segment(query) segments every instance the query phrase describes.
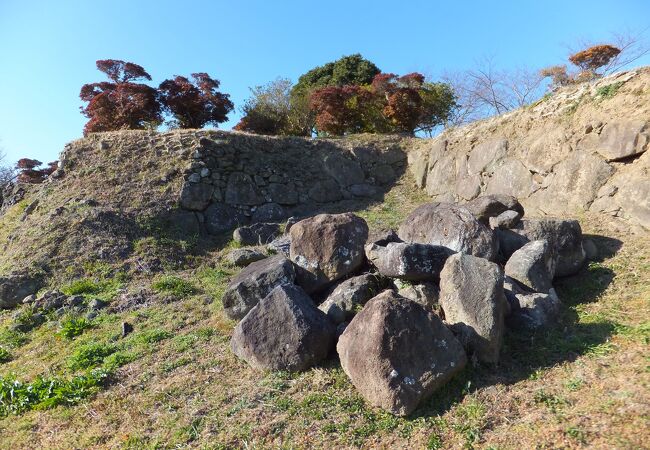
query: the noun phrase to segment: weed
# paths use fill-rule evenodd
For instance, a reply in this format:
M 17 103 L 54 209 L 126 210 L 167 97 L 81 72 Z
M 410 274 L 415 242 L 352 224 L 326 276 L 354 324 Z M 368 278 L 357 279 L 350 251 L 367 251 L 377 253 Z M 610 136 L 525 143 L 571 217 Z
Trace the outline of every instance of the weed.
M 16 348 L 20 347 L 25 344 L 29 341 L 29 337 L 23 333 L 13 330 L 5 329 L 0 332 L 0 342 L 2 342 L 4 346 L 11 348 Z
M 66 316 L 60 322 L 60 330 L 59 334 L 67 339 L 71 339 L 82 334 L 84 330 L 88 329 L 92 327 L 92 322 L 84 317 Z
M 101 365 L 106 357 L 116 352 L 117 348 L 113 345 L 98 343 L 90 343 L 92 344 L 87 344 L 77 349 L 68 361 L 68 365 L 71 370 L 87 369 Z
M 619 81 L 608 85 L 599 87 L 596 91 L 595 98 L 602 100 L 608 99 L 614 97 L 617 93 L 620 88 L 624 83 Z
M 11 360 L 11 356 L 10 352 L 3 347 L 0 347 L 0 363 L 4 363 L 7 362 Z
M 140 343 L 151 344 L 156 343 L 169 338 L 174 335 L 166 330 L 158 329 L 144 331 L 139 333 L 134 336 L 134 341 Z
M 166 275 L 161 277 L 152 283 L 152 289 L 157 292 L 162 293 L 171 294 L 178 298 L 186 298 L 198 292 L 197 288 L 190 282 L 179 277 L 168 275 Z
M 110 301 L 117 295 L 117 291 L 121 288 L 122 284 L 118 278 L 98 280 L 87 278 L 83 278 L 74 281 L 62 287 L 61 290 L 65 295 L 81 295 L 90 297 L 94 297 Z
M 585 381 L 580 378 L 575 378 L 570 380 L 565 384 L 568 390 L 573 392 L 578 390 L 583 386 L 584 382 Z
M 534 402 L 537 404 L 542 404 L 549 408 L 553 413 L 557 413 L 562 407 L 569 403 L 563 398 L 556 395 L 547 393 L 542 389 L 539 390 L 534 393 Z
M 105 382 L 109 374 L 105 370 L 96 369 L 87 373 L 76 376 L 69 380 L 58 377 L 45 378 L 40 376 L 30 383 L 24 383 L 12 377 L 0 377 L 0 417 L 4 417 L 10 414 L 18 414 L 31 409 L 45 409 L 60 405 L 72 405 L 97 392 Z
M 586 442 L 586 436 L 585 432 L 576 427 L 570 427 L 565 430 L 566 435 L 576 440 L 581 443 L 585 444 Z

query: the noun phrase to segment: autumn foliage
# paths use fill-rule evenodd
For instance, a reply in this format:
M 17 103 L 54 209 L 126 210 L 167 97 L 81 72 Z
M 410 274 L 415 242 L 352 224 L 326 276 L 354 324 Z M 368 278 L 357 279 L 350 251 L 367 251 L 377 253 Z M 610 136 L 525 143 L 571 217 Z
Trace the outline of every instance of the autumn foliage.
M 587 72 L 595 73 L 597 69 L 607 65 L 610 61 L 621 53 L 620 49 L 611 45 L 596 45 L 576 53 L 569 57 L 569 61 L 579 67 L 582 71 Z
M 125 129 L 143 129 L 150 125 L 156 125 L 162 122 L 162 111 L 156 89 L 135 81 L 144 79 L 151 80 L 151 76 L 139 65 L 125 61 L 108 59 L 110 60 L 100 60 L 96 63 L 98 70 L 106 74 L 110 81 L 87 84 L 81 87 L 80 99 L 88 104 L 81 108 L 82 114 L 89 119 L 84 128 L 84 133 Z
M 181 128 L 200 128 L 208 124 L 217 125 L 227 120 L 227 115 L 234 107 L 227 94 L 222 93 L 217 90 L 220 84 L 218 80 L 212 78 L 206 73 L 191 73 L 192 81 L 185 77 L 181 76 L 166 80 L 160 84 L 159 89 L 163 108 L 173 116 L 175 125 Z
M 17 181 L 24 183 L 36 184 L 41 183 L 51 174 L 58 169 L 58 161 L 49 162 L 46 168 L 39 168 L 43 163 L 35 159 L 23 158 L 16 163 L 16 168 L 19 172 L 17 177 Z
M 326 87 L 314 90 L 310 98 L 310 108 L 314 112 L 317 131 L 333 135 L 341 135 L 350 133 L 367 132 L 383 133 L 398 132 L 412 133 L 420 129 L 429 129 L 445 122 L 455 104 L 455 97 L 449 86 L 438 83 L 426 83 L 423 74 L 411 73 L 400 77 L 394 74 L 378 73 L 370 84 L 363 86 L 351 85 Z

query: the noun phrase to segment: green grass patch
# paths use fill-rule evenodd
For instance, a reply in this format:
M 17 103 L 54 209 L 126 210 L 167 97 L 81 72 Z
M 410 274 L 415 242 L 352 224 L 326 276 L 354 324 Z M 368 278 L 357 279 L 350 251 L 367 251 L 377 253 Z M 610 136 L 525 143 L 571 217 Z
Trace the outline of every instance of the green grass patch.
M 154 291 L 161 293 L 170 294 L 179 298 L 185 298 L 195 294 L 199 291 L 198 290 L 193 283 L 178 277 L 169 275 L 165 275 L 154 281 L 151 286 Z
M 135 334 L 133 339 L 135 343 L 152 344 L 171 338 L 174 335 L 170 332 L 165 330 L 159 329 L 154 329 L 145 331 Z
M 20 347 L 29 342 L 29 337 L 23 333 L 5 328 L 4 330 L 0 331 L 0 342 L 6 347 L 12 348 L 16 348 Z
M 75 337 L 79 336 L 86 330 L 93 326 L 91 321 L 83 317 L 67 316 L 60 321 L 60 329 L 59 334 L 67 339 L 71 339 Z
M 66 379 L 59 377 L 38 377 L 31 383 L 22 382 L 13 377 L 0 377 L 0 417 L 5 417 L 11 414 L 18 414 L 30 410 L 38 410 L 51 408 L 60 405 L 72 405 L 89 396 L 98 392 L 105 382 L 109 374 L 105 370 L 96 369 L 87 373 L 75 376 L 70 379 Z
M 102 300 L 109 301 L 113 299 L 117 295 L 117 291 L 122 287 L 121 281 L 117 278 L 97 280 L 90 278 L 81 278 L 61 287 L 61 291 L 65 294 L 70 296 L 75 295 L 80 295 L 92 298 L 98 298 Z
M 599 87 L 596 91 L 595 98 L 602 100 L 612 98 L 616 95 L 620 88 L 623 84 L 623 82 L 616 82 L 611 84 L 604 86 Z
M 82 346 L 75 351 L 68 361 L 68 365 L 71 370 L 75 370 L 86 369 L 99 366 L 103 363 L 105 358 L 117 351 L 117 347 L 114 345 L 99 343 L 90 343 Z
M 3 347 L 0 347 L 0 364 L 3 363 L 7 362 L 11 360 L 11 354 L 8 350 Z

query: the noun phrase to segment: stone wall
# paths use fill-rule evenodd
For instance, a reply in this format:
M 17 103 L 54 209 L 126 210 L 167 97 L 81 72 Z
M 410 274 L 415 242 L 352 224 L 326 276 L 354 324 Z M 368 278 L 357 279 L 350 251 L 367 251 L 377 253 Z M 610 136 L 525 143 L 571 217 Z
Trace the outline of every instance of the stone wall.
M 646 68 L 605 78 L 598 81 L 564 89 L 535 104 L 504 115 L 448 131 L 435 139 L 418 141 L 409 153 L 409 166 L 417 185 L 438 201 L 468 201 L 482 194 L 502 193 L 516 196 L 527 210 L 527 214 L 564 216 L 589 211 L 623 218 L 650 229 L 650 129 L 650 71 Z M 602 97 L 603 87 L 615 95 Z
M 387 137 L 365 141 L 358 139 L 327 140 L 321 139 L 263 137 L 231 132 L 209 131 L 190 134 L 192 141 L 185 144 L 191 151 L 191 162 L 185 171 L 184 180 L 180 194 L 180 205 L 183 209 L 195 212 L 209 234 L 218 234 L 250 221 L 257 222 L 277 221 L 292 216 L 302 216 L 324 209 L 325 206 L 347 201 L 366 201 L 379 198 L 406 170 L 406 154 L 399 145 L 403 142 L 398 138 Z

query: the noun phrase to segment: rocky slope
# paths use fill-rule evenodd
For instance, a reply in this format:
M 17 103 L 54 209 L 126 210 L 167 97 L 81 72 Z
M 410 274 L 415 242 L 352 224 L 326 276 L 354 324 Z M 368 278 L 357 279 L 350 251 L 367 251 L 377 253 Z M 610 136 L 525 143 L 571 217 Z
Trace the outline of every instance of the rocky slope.
M 418 185 L 436 200 L 468 201 L 483 193 L 514 194 L 522 203 L 530 215 L 573 215 L 588 211 L 619 217 L 645 228 L 650 228 L 650 141 L 650 68 L 643 68 L 606 77 L 596 82 L 564 88 L 527 107 L 490 119 L 447 131 L 431 141 L 416 142 L 415 150 L 409 153 L 410 167 Z

